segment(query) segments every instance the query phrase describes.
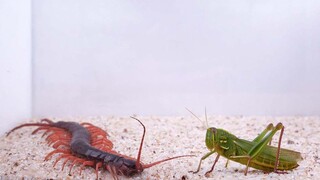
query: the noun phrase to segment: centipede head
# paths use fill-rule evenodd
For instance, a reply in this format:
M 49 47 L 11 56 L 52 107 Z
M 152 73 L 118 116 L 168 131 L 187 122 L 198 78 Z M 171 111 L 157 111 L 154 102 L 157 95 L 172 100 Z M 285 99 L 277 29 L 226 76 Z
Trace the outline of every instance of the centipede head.
M 178 158 L 185 157 L 190 157 L 195 155 L 186 155 L 173 157 L 165 159 L 148 164 L 143 164 L 140 159 L 141 159 L 141 156 L 144 139 L 146 131 L 146 129 L 143 123 L 138 119 L 134 117 L 130 117 L 138 121 L 143 127 L 143 134 L 141 140 L 139 149 L 138 154 L 136 159 L 128 157 L 123 157 L 118 159 L 112 163 L 110 163 L 106 164 L 106 169 L 110 172 L 114 179 L 118 179 L 117 175 L 123 175 L 129 177 L 133 176 L 133 175 L 141 173 L 144 169 L 157 165 L 163 162 Z
M 136 160 L 134 159 L 125 158 L 121 158 L 114 163 L 110 163 L 106 164 L 106 168 L 111 174 L 114 178 L 115 179 L 117 179 L 117 175 L 123 175 L 129 177 L 133 176 L 133 175 L 141 173 L 139 166 L 137 169 L 136 164 Z M 141 169 L 143 170 L 143 168 Z

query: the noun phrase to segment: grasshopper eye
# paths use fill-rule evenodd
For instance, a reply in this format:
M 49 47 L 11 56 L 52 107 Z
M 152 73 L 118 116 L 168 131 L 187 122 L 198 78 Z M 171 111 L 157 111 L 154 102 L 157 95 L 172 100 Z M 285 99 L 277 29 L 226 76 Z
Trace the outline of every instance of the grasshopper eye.
M 209 128 L 207 129 L 206 138 L 206 145 L 209 150 L 212 150 L 214 147 L 214 141 L 216 129 L 214 128 Z

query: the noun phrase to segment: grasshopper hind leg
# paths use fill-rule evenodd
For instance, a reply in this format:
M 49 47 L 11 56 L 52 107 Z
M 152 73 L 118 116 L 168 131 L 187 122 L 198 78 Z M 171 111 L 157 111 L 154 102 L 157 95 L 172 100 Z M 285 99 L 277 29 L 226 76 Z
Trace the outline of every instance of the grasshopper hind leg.
M 281 174 L 285 173 L 282 171 L 278 171 L 279 161 L 280 154 L 281 144 L 282 138 L 284 131 L 284 125 L 283 127 L 282 123 L 278 123 L 276 127 L 274 128 L 277 130 L 281 130 L 278 143 L 278 147 L 276 156 L 276 160 L 274 170 L 275 173 Z
M 248 153 L 248 155 L 242 156 L 236 156 L 230 157 L 235 159 L 238 158 L 246 158 L 248 159 L 245 171 L 245 173 L 243 174 L 247 175 L 248 170 L 251 160 L 257 157 L 260 152 L 265 148 L 277 131 L 281 130 L 279 139 L 278 144 L 278 146 L 276 154 L 276 159 L 274 167 L 274 172 L 280 174 L 284 173 L 282 171 L 278 171 L 279 162 L 280 152 L 281 143 L 284 130 L 284 125 L 283 127 L 282 123 L 279 123 L 275 126 L 272 125 L 274 124 L 269 124 L 267 128 L 255 139 L 253 141 L 257 143 L 257 144 L 250 149 Z

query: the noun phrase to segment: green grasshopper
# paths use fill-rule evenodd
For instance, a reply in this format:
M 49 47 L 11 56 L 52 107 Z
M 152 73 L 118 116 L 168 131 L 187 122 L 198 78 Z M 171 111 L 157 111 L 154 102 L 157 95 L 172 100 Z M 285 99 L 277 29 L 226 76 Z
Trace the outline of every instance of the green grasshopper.
M 218 154 L 210 170 L 206 172 L 206 176 L 212 172 L 220 156 L 222 156 L 228 159 L 226 166 L 227 168 L 228 161 L 231 160 L 247 166 L 243 174 L 247 175 L 248 169 L 250 167 L 268 172 L 282 173 L 286 170 L 291 170 L 300 166 L 296 163 L 302 159 L 300 152 L 298 152 L 282 148 L 280 148 L 282 136 L 284 131 L 284 127 L 282 123 L 278 123 L 275 127 L 271 122 L 263 132 L 259 135 L 252 141 L 241 139 L 223 129 L 219 129 L 212 127 L 207 129 L 205 142 L 209 152 L 203 156 L 200 160 L 197 171 L 190 171 L 194 173 L 199 172 L 201 166 L 201 162 L 212 154 L 216 153 Z M 278 143 L 278 147 L 274 147 L 269 145 L 275 133 L 280 130 L 281 130 L 279 139 Z M 200 120 L 197 116 L 194 115 L 191 111 L 187 109 L 191 113 Z

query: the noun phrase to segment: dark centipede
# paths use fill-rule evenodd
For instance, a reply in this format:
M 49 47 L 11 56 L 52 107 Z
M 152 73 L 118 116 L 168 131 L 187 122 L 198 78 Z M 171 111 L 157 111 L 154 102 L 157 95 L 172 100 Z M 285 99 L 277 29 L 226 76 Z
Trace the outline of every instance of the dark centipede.
M 60 154 L 54 163 L 54 167 L 60 160 L 64 159 L 62 171 L 69 160 L 71 163 L 69 173 L 71 173 L 73 166 L 77 164 L 80 165 L 80 175 L 85 166 L 90 166 L 95 168 L 97 180 L 98 178 L 98 170 L 102 167 L 108 171 L 114 179 L 118 179 L 119 175 L 130 177 L 140 173 L 145 169 L 166 161 L 182 157 L 194 156 L 192 155 L 186 155 L 173 157 L 147 164 L 140 162 L 141 153 L 146 129 L 142 122 L 136 118 L 132 117 L 132 118 L 137 120 L 143 127 L 143 134 L 142 136 L 138 154 L 136 159 L 125 155 L 120 154 L 113 150 L 113 143 L 107 138 L 107 134 L 104 130 L 89 123 L 66 122 L 62 121 L 54 122 L 48 119 L 41 120 L 41 123 L 29 123 L 23 124 L 14 128 L 8 132 L 7 136 L 14 131 L 23 127 L 31 126 L 35 126 L 39 127 L 32 132 L 33 135 L 39 131 L 44 131 L 43 136 L 47 136 L 46 139 L 49 145 L 56 149 L 46 155 L 45 160 L 49 160 L 53 154 Z

